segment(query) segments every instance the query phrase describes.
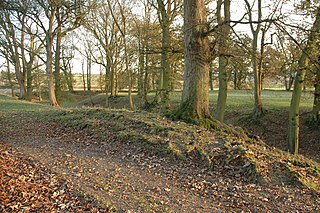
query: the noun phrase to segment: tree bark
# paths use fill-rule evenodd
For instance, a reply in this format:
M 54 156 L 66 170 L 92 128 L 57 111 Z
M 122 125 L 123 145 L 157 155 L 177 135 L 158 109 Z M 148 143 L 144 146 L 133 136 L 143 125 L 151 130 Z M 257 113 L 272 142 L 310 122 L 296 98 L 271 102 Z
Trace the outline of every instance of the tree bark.
M 304 80 L 304 79 L 309 61 L 309 55 L 319 38 L 320 28 L 320 6 L 317 10 L 316 19 L 310 32 L 308 39 L 307 45 L 304 49 L 300 58 L 299 63 L 298 71 L 295 78 L 294 85 L 290 107 L 289 116 L 288 139 L 288 147 L 289 151 L 293 154 L 298 154 L 299 138 L 299 110 L 300 102 Z
M 217 105 L 217 111 L 216 116 L 219 121 L 223 122 L 226 105 L 227 95 L 227 70 L 228 60 L 226 52 L 227 48 L 227 41 L 229 36 L 230 30 L 230 0 L 225 0 L 224 3 L 224 16 L 225 20 L 222 19 L 221 12 L 222 0 L 218 0 L 217 12 L 217 16 L 218 24 L 221 25 L 219 32 L 218 45 L 219 43 L 219 66 L 218 71 L 219 69 L 219 89 Z M 226 21 L 226 23 L 222 22 Z
M 162 30 L 161 53 L 161 68 L 159 86 L 159 90 L 161 100 L 161 104 L 166 110 L 169 106 L 170 84 L 171 86 L 171 71 L 169 61 L 169 52 L 171 40 L 170 37 L 170 30 L 169 32 L 170 26 L 169 15 L 171 12 L 171 6 L 170 8 L 171 1 L 166 2 L 169 8 L 168 9 L 169 11 L 166 10 L 164 2 L 161 0 L 157 0 L 158 5 L 160 14 L 160 25 Z
M 209 93 L 208 87 L 210 63 L 210 55 L 209 40 L 206 34 L 208 30 L 207 15 L 205 4 L 203 0 L 184 0 L 184 29 L 185 33 L 184 38 L 185 58 L 184 63 L 184 83 L 182 95 L 182 102 L 177 116 L 183 119 L 204 119 L 210 117 L 208 97 Z
M 11 96 L 14 97 L 15 97 L 14 83 L 13 82 L 11 76 L 10 67 L 10 63 L 8 59 L 7 62 L 7 77 L 10 85 L 11 91 Z
M 54 68 L 55 86 L 55 92 L 57 99 L 58 103 L 60 101 L 61 95 L 61 85 L 60 68 L 60 64 L 61 48 L 62 36 L 61 31 L 62 31 L 61 27 L 60 20 L 58 20 L 58 24 L 56 38 L 56 48 L 55 53 Z M 59 10 L 56 12 L 59 13 Z M 59 17 L 59 14 L 56 16 Z
M 57 101 L 55 93 L 54 78 L 52 70 L 53 55 L 52 50 L 53 40 L 52 36 L 52 32 L 48 32 L 46 40 L 46 54 L 47 58 L 46 65 L 46 69 L 48 84 L 48 88 L 49 98 L 51 106 L 58 107 L 59 105 Z
M 316 77 L 314 85 L 315 90 L 314 93 L 314 100 L 312 113 L 313 115 L 313 120 L 317 123 L 315 124 L 320 124 L 320 71 L 318 68 L 316 75 Z
M 253 21 L 252 9 L 248 1 L 249 0 L 245 0 L 245 1 L 249 15 L 250 26 L 253 37 L 252 44 L 251 60 L 253 72 L 254 74 L 254 102 L 253 117 L 257 119 L 259 119 L 263 113 L 261 94 L 261 81 L 260 77 L 261 77 L 259 72 L 257 60 L 257 54 L 258 38 L 261 26 L 262 12 L 262 1 L 258 0 L 258 10 L 257 25 L 255 29 L 254 30 Z
M 87 78 L 85 78 L 84 63 L 84 59 L 82 62 L 82 77 L 83 87 L 83 91 L 86 91 L 86 80 L 85 79 Z

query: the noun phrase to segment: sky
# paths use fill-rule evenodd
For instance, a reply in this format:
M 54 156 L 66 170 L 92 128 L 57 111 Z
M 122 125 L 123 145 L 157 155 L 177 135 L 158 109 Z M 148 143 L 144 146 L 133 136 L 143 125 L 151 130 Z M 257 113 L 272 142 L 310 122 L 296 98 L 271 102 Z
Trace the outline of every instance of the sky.
M 294 24 L 302 25 L 307 23 L 305 22 L 310 22 L 310 20 L 303 19 L 297 14 L 292 12 L 293 5 L 297 2 L 296 0 L 292 0 L 290 1 L 285 1 L 284 0 L 285 4 L 282 9 L 282 15 L 289 16 L 291 20 L 292 19 Z M 243 15 L 244 15 L 246 11 L 244 5 L 244 1 L 242 0 L 232 0 L 231 3 L 231 19 L 234 20 L 240 20 Z M 76 52 L 75 58 L 71 61 L 73 61 L 73 73 L 81 73 L 82 71 L 82 66 L 83 56 L 78 52 Z M 237 24 L 234 29 L 238 33 L 244 33 L 249 35 L 250 36 L 251 35 L 250 26 L 247 24 Z M 271 1 L 263 0 L 264 9 L 263 10 L 263 15 L 268 13 L 268 8 L 274 6 Z M 92 64 L 92 73 L 98 74 L 103 67 L 101 69 L 101 66 L 96 64 Z M 133 12 L 136 13 L 141 13 L 142 9 L 136 6 Z M 0 58 L 0 67 L 3 63 L 4 65 L 4 60 Z M 82 43 L 79 41 L 75 41 L 75 43 Z M 257 2 L 252 0 L 249 2 Z M 4 70 L 1 66 L 0 69 Z M 83 66 L 86 67 L 86 64 Z M 156 19 L 156 17 L 152 18 Z M 269 6 L 265 6 L 268 5 L 269 3 Z M 212 6 L 215 7 L 215 5 Z

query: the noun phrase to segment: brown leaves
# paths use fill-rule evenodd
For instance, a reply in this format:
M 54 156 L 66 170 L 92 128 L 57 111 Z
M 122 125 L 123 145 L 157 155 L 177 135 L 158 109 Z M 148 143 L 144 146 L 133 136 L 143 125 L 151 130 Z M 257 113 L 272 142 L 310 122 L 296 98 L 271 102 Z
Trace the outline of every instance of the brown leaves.
M 72 192 L 65 183 L 60 180 L 53 174 L 40 165 L 39 165 L 30 158 L 24 156 L 12 148 L 0 143 L 0 211 L 19 212 L 24 211 L 28 212 L 33 211 L 66 211 L 81 212 L 85 211 L 90 212 L 99 212 L 99 210 L 94 203 L 90 203 Z M 107 210 L 100 209 L 100 212 L 107 212 Z

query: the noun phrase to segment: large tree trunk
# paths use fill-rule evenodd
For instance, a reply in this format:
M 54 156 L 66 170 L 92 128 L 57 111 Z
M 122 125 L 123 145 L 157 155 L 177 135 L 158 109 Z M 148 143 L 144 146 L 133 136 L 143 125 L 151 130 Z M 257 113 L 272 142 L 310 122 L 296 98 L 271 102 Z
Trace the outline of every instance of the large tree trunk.
M 294 87 L 290 107 L 289 117 L 288 140 L 288 147 L 290 152 L 294 154 L 298 154 L 299 136 L 299 109 L 302 90 L 304 82 L 304 79 L 306 72 L 309 60 L 308 56 L 314 47 L 317 46 L 316 43 L 318 41 L 320 30 L 320 8 L 318 8 L 315 21 L 313 25 L 313 29 L 310 32 L 307 45 L 304 49 L 300 58 L 299 63 L 298 71 L 295 78 Z
M 208 97 L 209 93 L 208 87 L 210 63 L 210 55 L 209 40 L 206 35 L 208 28 L 206 8 L 203 0 L 184 0 L 184 28 L 185 32 L 184 39 L 185 52 L 184 69 L 184 83 L 182 95 L 182 101 L 180 109 L 177 116 L 183 119 L 202 119 L 210 117 Z

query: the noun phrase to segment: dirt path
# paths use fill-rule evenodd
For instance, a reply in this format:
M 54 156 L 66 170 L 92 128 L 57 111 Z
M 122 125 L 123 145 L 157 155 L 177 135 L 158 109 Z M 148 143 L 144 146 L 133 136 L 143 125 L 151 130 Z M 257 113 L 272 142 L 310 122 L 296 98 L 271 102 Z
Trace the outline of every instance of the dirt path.
M 219 171 L 213 172 L 199 166 L 193 162 L 179 161 L 174 161 L 145 152 L 129 143 L 126 144 L 115 140 L 114 132 L 106 132 L 109 141 L 98 141 L 94 138 L 83 133 L 57 124 L 50 124 L 37 121 L 27 117 L 21 117 L 17 114 L 5 115 L 0 113 L 0 140 L 16 148 L 21 152 L 31 157 L 42 164 L 60 177 L 66 180 L 71 187 L 79 190 L 85 195 L 93 196 L 102 206 L 112 206 L 118 212 L 245 212 L 316 212 L 320 210 L 316 204 L 319 200 L 319 196 L 308 189 L 288 186 L 265 186 L 253 183 L 243 182 L 241 177 L 225 177 Z

